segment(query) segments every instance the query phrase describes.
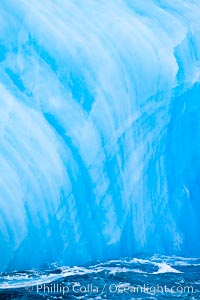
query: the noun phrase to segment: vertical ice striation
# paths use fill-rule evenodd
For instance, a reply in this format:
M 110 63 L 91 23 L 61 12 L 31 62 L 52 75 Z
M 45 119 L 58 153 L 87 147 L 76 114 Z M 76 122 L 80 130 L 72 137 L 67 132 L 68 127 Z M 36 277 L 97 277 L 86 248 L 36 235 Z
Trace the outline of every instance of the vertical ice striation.
M 145 1 L 137 0 L 65 0 L 1 0 L 0 5 L 0 264 L 0 270 L 20 269 L 40 266 L 44 263 L 57 261 L 67 264 L 83 264 L 92 260 L 134 255 L 138 252 L 195 255 L 200 253 L 199 201 L 200 187 L 200 6 L 200 0 L 149 0 Z

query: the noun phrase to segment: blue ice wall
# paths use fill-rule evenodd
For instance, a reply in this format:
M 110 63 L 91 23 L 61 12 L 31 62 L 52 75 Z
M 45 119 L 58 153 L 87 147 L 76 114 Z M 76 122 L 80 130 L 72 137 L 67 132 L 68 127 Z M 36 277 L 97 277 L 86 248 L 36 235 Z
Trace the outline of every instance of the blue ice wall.
M 200 22 L 200 0 L 144 0 L 78 0 L 0 0 L 0 270 L 19 269 L 38 267 L 45 263 L 56 262 L 73 265 L 123 256 L 132 256 L 138 253 L 152 253 L 194 255 L 200 255 L 200 200 Z

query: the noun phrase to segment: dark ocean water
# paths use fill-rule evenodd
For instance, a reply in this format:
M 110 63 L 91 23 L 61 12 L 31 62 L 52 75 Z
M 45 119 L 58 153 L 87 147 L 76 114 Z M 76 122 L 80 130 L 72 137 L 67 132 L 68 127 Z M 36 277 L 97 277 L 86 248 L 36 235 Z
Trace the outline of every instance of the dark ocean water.
M 85 267 L 59 267 L 54 265 L 41 271 L 35 270 L 21 272 L 5 273 L 0 273 L 0 299 L 74 299 L 171 299 L 200 299 L 200 258 L 194 258 L 155 256 L 151 257 L 143 257 L 139 258 L 114 260 Z

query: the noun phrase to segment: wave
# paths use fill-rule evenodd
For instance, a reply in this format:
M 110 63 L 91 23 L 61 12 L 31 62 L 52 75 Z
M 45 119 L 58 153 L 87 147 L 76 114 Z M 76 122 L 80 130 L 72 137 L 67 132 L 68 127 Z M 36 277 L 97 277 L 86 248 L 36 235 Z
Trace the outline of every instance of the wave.
M 194 261 L 200 261 L 196 258 L 173 257 L 161 256 L 157 255 L 152 257 L 144 258 L 125 258 L 116 260 L 112 260 L 96 264 L 86 267 L 80 267 L 76 266 L 72 267 L 51 265 L 48 269 L 39 270 L 32 270 L 20 272 L 2 273 L 0 275 L 0 290 L 7 290 L 25 288 L 29 288 L 40 285 L 49 284 L 55 282 L 59 282 L 65 278 L 74 282 L 78 279 L 91 275 L 93 279 L 97 275 L 103 278 L 107 276 L 128 276 L 131 274 L 138 276 L 144 276 L 145 279 L 151 276 L 159 275 L 167 273 L 183 274 L 188 272 L 188 266 L 192 267 L 196 267 L 195 272 L 198 271 L 199 264 L 194 265 Z M 180 269 L 174 269 L 174 265 Z M 187 260 L 187 264 L 183 263 Z M 158 262 L 159 259 L 162 262 Z

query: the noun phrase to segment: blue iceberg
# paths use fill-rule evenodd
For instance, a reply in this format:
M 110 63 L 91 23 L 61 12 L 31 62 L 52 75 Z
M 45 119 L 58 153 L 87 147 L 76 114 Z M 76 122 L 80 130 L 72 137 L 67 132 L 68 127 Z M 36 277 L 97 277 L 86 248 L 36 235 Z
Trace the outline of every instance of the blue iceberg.
M 130 257 L 138 253 L 199 256 L 200 250 L 200 98 L 200 0 L 147 0 L 111 0 L 107 1 L 71 0 L 64 1 L 60 0 L 1 0 L 0 5 L 0 271 L 26 269 L 41 266 L 46 263 L 56 262 L 69 265 L 82 264 L 98 260 L 104 261 L 111 258 Z

